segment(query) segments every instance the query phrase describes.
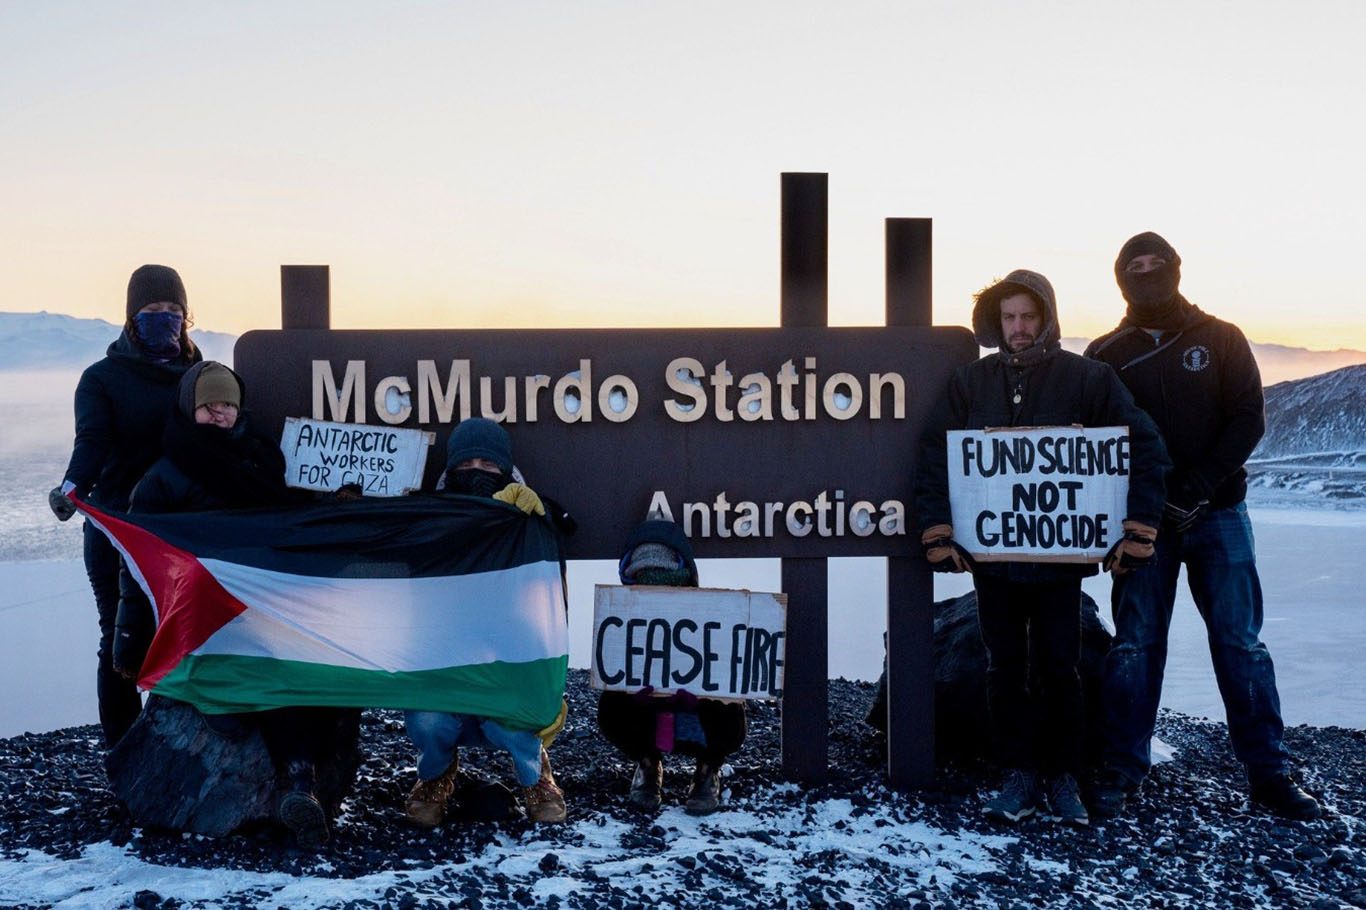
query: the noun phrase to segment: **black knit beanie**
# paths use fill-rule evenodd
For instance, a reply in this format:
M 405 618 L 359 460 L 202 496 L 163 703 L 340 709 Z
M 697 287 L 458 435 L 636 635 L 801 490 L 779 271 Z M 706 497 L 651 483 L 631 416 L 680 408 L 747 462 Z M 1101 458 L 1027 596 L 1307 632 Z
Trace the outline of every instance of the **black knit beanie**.
M 175 270 L 167 266 L 150 264 L 142 266 L 133 272 L 129 280 L 127 291 L 126 318 L 131 320 L 141 308 L 149 304 L 163 302 L 178 303 L 183 309 L 187 308 L 185 291 L 181 278 Z
M 483 458 L 492 461 L 506 474 L 511 475 L 514 468 L 511 441 L 508 433 L 499 423 L 483 418 L 471 418 L 463 421 L 456 426 L 448 439 L 446 463 L 447 470 L 451 470 L 466 459 Z

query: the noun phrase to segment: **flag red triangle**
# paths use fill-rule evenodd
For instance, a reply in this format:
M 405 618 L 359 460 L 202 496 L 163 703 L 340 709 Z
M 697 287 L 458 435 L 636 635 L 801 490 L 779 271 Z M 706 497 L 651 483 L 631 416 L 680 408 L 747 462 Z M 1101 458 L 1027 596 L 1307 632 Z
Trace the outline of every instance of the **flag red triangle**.
M 135 565 L 148 587 L 157 609 L 157 630 L 139 674 L 138 684 L 149 691 L 183 659 L 230 621 L 247 609 L 246 605 L 229 593 L 195 555 L 169 544 L 147 531 L 72 497 L 82 511 L 111 537 L 122 554 Z

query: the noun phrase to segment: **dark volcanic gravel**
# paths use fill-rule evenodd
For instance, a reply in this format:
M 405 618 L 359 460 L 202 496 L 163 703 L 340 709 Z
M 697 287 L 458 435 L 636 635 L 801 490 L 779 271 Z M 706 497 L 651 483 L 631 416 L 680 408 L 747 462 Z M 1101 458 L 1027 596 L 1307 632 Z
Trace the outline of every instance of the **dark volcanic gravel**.
M 978 814 L 996 779 L 985 763 L 942 768 L 932 791 L 903 796 L 885 788 L 879 737 L 861 721 L 872 685 L 836 680 L 830 685 L 830 783 L 806 790 L 782 784 L 778 760 L 778 711 L 770 705 L 752 708 L 750 739 L 731 763 L 726 810 L 696 824 L 675 813 L 646 817 L 625 808 L 629 766 L 595 731 L 595 699 L 583 671 L 571 671 L 569 723 L 551 753 L 568 798 L 571 822 L 561 826 L 462 821 L 426 833 L 403 824 L 401 803 L 413 779 L 413 757 L 397 712 L 366 712 L 361 739 L 367 758 L 325 850 L 299 851 L 284 832 L 271 826 L 219 840 L 137 828 L 105 789 L 97 729 L 85 727 L 0 740 L 0 907 L 52 906 L 6 896 L 6 877 L 34 859 L 30 851 L 73 861 L 94 845 L 111 844 L 148 863 L 185 869 L 239 870 L 348 881 L 375 874 L 393 874 L 390 887 L 355 886 L 355 899 L 313 900 L 312 907 L 489 907 L 534 904 L 555 907 L 739 906 L 1056 907 L 1366 907 L 1366 730 L 1298 727 L 1286 732 L 1300 781 L 1329 808 L 1324 819 L 1309 823 L 1284 822 L 1249 808 L 1223 724 L 1163 712 L 1158 732 L 1177 757 L 1156 767 L 1135 807 L 1125 816 L 1077 832 L 1037 819 L 1012 829 L 993 826 Z M 282 907 L 278 884 L 233 888 L 214 898 L 132 890 L 69 906 L 206 907 Z M 504 757 L 464 749 L 461 770 L 470 780 L 511 781 Z M 666 805 L 680 801 L 692 762 L 681 760 L 668 764 Z

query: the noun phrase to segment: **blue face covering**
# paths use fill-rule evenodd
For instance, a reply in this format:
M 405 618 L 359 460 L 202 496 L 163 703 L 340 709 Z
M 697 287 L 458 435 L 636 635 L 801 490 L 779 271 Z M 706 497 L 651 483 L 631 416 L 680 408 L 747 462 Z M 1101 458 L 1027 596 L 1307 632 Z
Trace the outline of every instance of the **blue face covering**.
M 180 352 L 180 341 L 184 320 L 183 314 L 172 312 L 150 312 L 136 314 L 134 319 L 137 336 L 142 348 L 151 358 L 168 360 L 178 356 Z

